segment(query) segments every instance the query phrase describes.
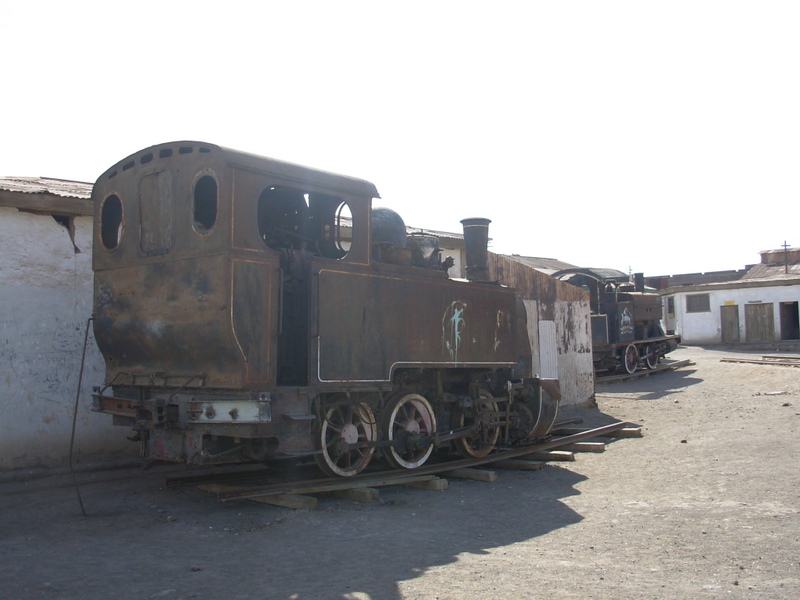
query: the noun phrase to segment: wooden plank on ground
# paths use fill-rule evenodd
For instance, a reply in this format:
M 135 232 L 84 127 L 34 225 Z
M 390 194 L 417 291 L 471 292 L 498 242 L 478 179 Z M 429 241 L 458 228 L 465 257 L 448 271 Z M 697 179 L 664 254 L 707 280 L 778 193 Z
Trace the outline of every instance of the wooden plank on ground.
M 606 444 L 602 442 L 577 442 L 569 444 L 563 446 L 559 446 L 559 450 L 574 452 L 590 452 L 599 453 L 604 452 L 606 448 Z
M 482 469 L 466 468 L 460 468 L 458 469 L 450 470 L 443 473 L 444 476 L 486 482 L 492 482 L 496 480 L 497 476 L 496 472 Z
M 575 461 L 574 453 L 560 450 L 551 450 L 553 451 L 540 452 L 536 452 L 526 455 L 526 457 L 537 460 L 550 461 Z
M 449 480 L 436 477 L 435 478 L 422 481 L 416 481 L 410 482 L 405 480 L 396 484 L 403 485 L 417 489 L 429 491 L 439 491 L 447 489 L 449 485 Z
M 642 437 L 642 432 L 641 427 L 633 426 L 624 427 L 615 431 L 604 433 L 602 437 L 615 437 L 619 438 L 636 437 Z M 553 431 L 553 435 L 562 436 L 575 435 L 589 430 L 586 428 L 574 428 L 566 427 Z M 601 435 L 596 438 L 591 439 L 601 439 Z
M 338 490 L 333 492 L 334 496 L 340 499 L 348 500 L 358 502 L 369 502 L 378 500 L 380 496 L 380 492 L 378 489 L 371 487 L 365 487 L 363 488 L 355 488 L 343 490 Z
M 535 471 L 540 470 L 545 466 L 546 462 L 542 461 L 521 459 L 509 459 L 507 460 L 500 460 L 491 463 L 493 467 L 498 468 L 512 470 L 516 470 Z
M 317 508 L 317 497 L 295 494 L 269 494 L 271 495 L 257 496 L 247 499 L 258 502 L 288 508 L 300 510 L 313 510 Z M 214 493 L 222 493 L 233 492 L 248 489 L 242 487 L 216 483 L 210 483 L 197 486 L 199 489 Z
M 622 438 L 626 438 L 643 437 L 643 433 L 641 427 L 626 427 L 607 434 L 611 437 Z
M 343 480 L 342 482 L 330 483 L 325 483 L 318 486 L 310 486 L 301 488 L 304 493 L 316 493 L 329 492 L 347 489 L 356 489 L 370 487 L 380 487 L 396 485 L 404 485 L 412 483 L 424 483 L 424 482 L 437 479 L 436 475 L 420 475 L 398 478 L 374 479 L 371 478 L 361 481 L 357 481 Z
M 228 484 L 214 483 L 206 483 L 208 484 L 197 485 L 198 489 L 216 494 L 236 491 L 242 489 L 246 489 L 241 487 L 233 486 Z
M 317 498 L 312 496 L 289 494 L 272 494 L 274 495 L 259 496 L 248 499 L 252 501 L 276 506 L 298 510 L 316 510 L 318 503 Z

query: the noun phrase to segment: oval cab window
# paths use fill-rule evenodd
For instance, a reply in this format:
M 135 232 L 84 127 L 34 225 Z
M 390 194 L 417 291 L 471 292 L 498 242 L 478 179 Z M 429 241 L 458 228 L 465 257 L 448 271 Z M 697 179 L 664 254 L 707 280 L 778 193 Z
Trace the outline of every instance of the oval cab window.
M 110 195 L 104 200 L 101 211 L 101 240 L 104 247 L 108 250 L 112 250 L 117 248 L 121 240 L 123 228 L 123 213 L 121 201 L 117 195 Z
M 215 224 L 217 217 L 218 186 L 216 180 L 211 175 L 204 175 L 196 181 L 194 188 L 193 201 L 193 226 L 196 231 L 200 233 L 206 233 L 210 231 Z

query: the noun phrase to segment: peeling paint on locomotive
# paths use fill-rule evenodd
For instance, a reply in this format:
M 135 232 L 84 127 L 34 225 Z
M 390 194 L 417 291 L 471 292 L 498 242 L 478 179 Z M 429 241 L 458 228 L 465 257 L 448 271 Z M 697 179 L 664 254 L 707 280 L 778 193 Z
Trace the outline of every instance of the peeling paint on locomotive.
M 444 349 L 449 356 L 451 361 L 458 362 L 458 350 L 461 339 L 461 335 L 465 325 L 463 314 L 467 305 L 460 301 L 454 301 L 447 308 L 442 319 L 442 340 Z

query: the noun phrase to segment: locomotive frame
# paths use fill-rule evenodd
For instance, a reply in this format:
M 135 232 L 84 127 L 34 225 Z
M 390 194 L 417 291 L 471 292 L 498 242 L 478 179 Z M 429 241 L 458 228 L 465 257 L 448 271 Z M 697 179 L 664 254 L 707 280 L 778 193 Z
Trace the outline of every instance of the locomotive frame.
M 556 417 L 559 397 L 557 381 L 533 378 L 524 304 L 513 290 L 486 280 L 487 219 L 463 220 L 467 258 L 467 281 L 450 279 L 436 245 L 411 243 L 401 219 L 390 236 L 377 226 L 371 200 L 380 196 L 369 182 L 199 142 L 168 142 L 139 151 L 108 169 L 95 183 L 94 333 L 107 368 L 104 386 L 94 392 L 93 409 L 113 415 L 114 424 L 133 427 L 145 461 L 162 460 L 202 464 L 312 457 L 326 474 L 350 477 L 362 471 L 378 453 L 394 468 L 413 469 L 425 463 L 438 447 L 455 447 L 465 456 L 485 456 L 498 446 L 525 443 L 546 437 Z

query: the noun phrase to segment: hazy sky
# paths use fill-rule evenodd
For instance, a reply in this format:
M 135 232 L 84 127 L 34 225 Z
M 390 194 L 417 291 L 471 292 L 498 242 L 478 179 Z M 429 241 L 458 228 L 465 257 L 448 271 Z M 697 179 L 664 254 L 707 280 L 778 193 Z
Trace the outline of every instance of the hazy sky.
M 494 251 L 557 258 L 581 266 L 607 267 L 655 275 L 742 268 L 759 260 L 758 252 L 785 243 L 800 246 L 800 177 L 800 1 L 491 1 L 316 2 L 158 1 L 115 2 L 0 0 L 0 52 L 3 75 L 0 176 L 43 176 L 93 182 L 107 167 L 144 147 L 173 140 L 200 140 L 374 181 L 382 197 L 376 204 L 395 209 L 411 226 L 459 232 L 462 217 L 490 217 Z

